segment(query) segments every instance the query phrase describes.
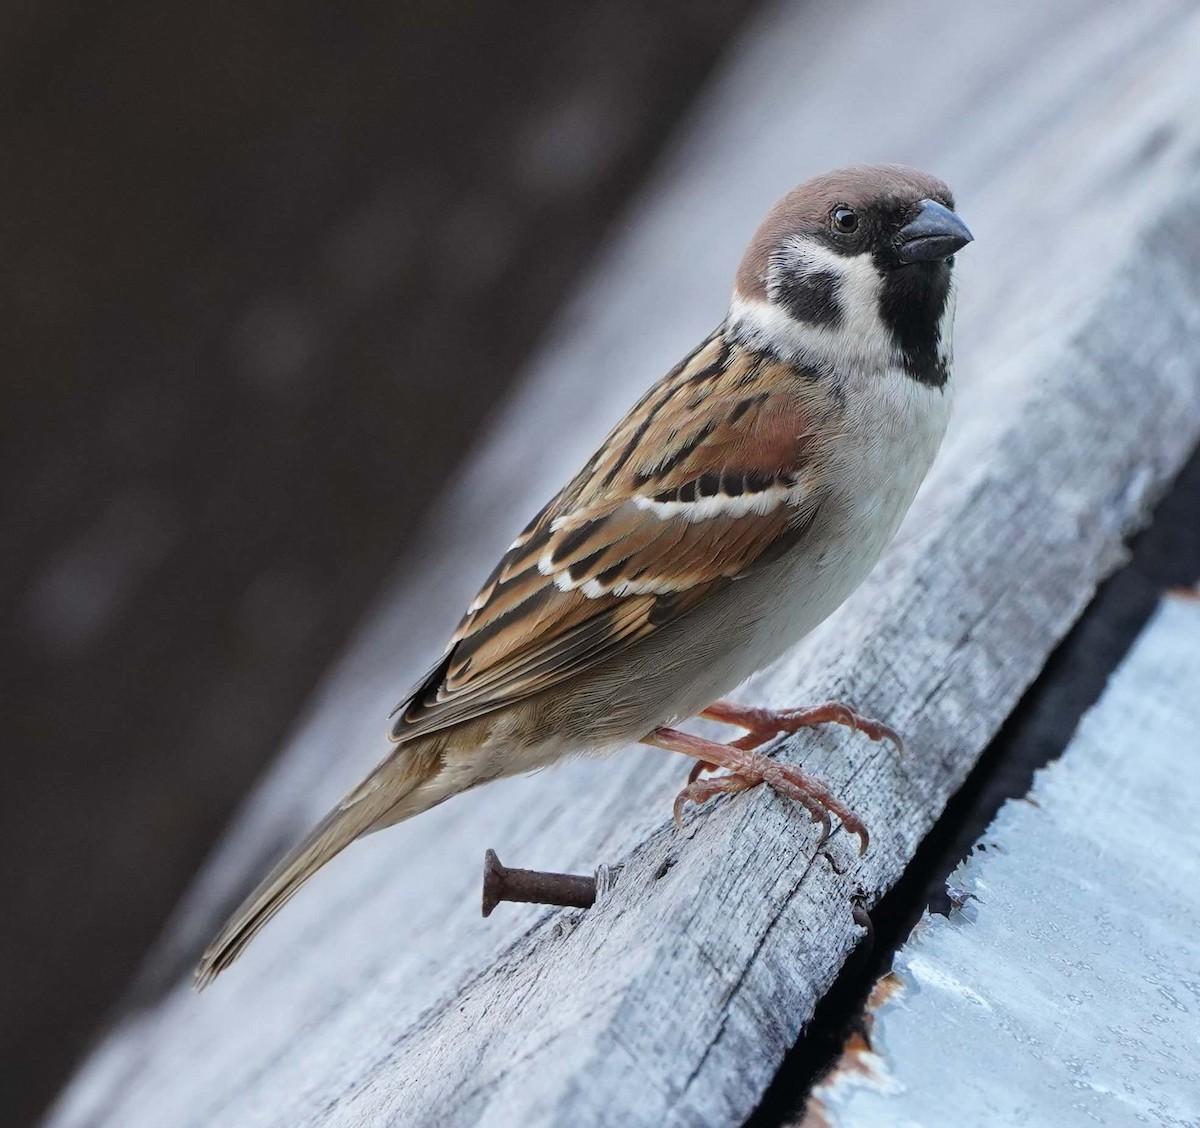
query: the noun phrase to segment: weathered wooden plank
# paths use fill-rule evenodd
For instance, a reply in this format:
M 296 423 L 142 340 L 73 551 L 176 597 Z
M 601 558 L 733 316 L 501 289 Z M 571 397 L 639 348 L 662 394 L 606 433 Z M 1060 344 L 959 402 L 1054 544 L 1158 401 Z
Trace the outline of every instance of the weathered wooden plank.
M 806 818 L 769 794 L 745 796 L 705 813 L 686 840 L 666 820 L 686 764 L 646 749 L 493 786 L 356 846 L 318 877 L 216 987 L 197 1000 L 180 981 L 158 1002 L 127 1018 L 96 1051 L 52 1118 L 57 1125 L 446 1123 L 735 1124 L 748 1113 L 856 938 L 849 899 L 872 901 L 893 881 L 950 794 L 1119 554 L 1121 539 L 1200 436 L 1200 384 L 1194 346 L 1200 324 L 1200 186 L 1192 179 L 1200 138 L 1200 16 L 1185 2 L 1019 4 L 875 3 L 855 10 L 813 5 L 772 10 L 746 41 L 589 286 L 428 536 L 429 558 L 391 593 L 215 859 L 159 953 L 157 969 L 184 970 L 240 886 L 380 756 L 383 716 L 433 652 L 494 555 L 634 396 L 717 318 L 740 246 L 771 199 L 808 172 L 856 159 L 903 159 L 949 178 L 978 241 L 960 263 L 960 407 L 947 446 L 895 547 L 865 588 L 808 643 L 744 693 L 779 705 L 842 695 L 899 725 L 909 740 L 905 758 L 837 732 L 806 736 L 786 751 L 822 774 L 873 828 L 872 848 L 861 861 L 840 832 L 820 851 Z M 515 864 L 587 871 L 599 861 L 626 863 L 615 890 L 584 915 L 505 906 L 485 922 L 477 918 L 479 864 L 487 845 Z
M 856 1038 L 837 1069 L 812 1094 L 804 1124 L 843 1128 L 912 1123 L 937 1126 L 1045 1123 L 1072 1125 L 1192 1124 L 1200 1111 L 1200 1017 L 1196 1005 L 1200 989 L 1200 790 L 1195 704 L 1200 697 L 1200 599 L 1167 598 L 1060 759 L 1040 773 L 1028 798 L 1009 802 L 949 882 L 961 909 L 922 921 L 876 992 L 868 1045 Z

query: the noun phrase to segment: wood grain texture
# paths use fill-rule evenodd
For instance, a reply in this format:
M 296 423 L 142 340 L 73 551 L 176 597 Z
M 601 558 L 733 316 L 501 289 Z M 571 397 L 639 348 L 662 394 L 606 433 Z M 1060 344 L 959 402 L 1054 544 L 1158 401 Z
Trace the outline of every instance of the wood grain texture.
M 146 974 L 141 1003 L 94 1052 L 52 1116 L 54 1125 L 737 1124 L 748 1114 L 857 938 L 850 898 L 870 905 L 897 877 L 928 827 L 1121 552 L 1122 540 L 1200 437 L 1200 70 L 1200 16 L 1185 2 L 1117 3 L 888 5 L 878 0 L 848 19 L 833 5 L 772 9 L 744 41 L 578 300 L 425 540 L 429 557 L 390 592 L 184 906 Z M 791 740 L 782 754 L 823 776 L 872 829 L 869 853 L 837 831 L 821 851 L 805 814 L 767 793 L 706 807 L 688 839 L 669 825 L 668 808 L 688 765 L 645 748 L 490 787 L 353 847 L 295 900 L 226 978 L 197 1000 L 183 975 L 220 916 L 264 864 L 382 754 L 387 712 L 433 657 L 492 561 L 635 396 L 713 327 L 743 244 L 774 197 L 808 173 L 854 160 L 903 159 L 945 177 L 978 241 L 960 258 L 959 407 L 947 444 L 893 549 L 865 586 L 795 653 L 743 690 L 744 698 L 784 706 L 843 696 L 905 732 L 904 758 L 839 730 Z M 584 914 L 503 905 L 487 922 L 478 918 L 479 867 L 486 845 L 514 865 L 586 872 L 599 862 L 624 863 L 616 886 Z

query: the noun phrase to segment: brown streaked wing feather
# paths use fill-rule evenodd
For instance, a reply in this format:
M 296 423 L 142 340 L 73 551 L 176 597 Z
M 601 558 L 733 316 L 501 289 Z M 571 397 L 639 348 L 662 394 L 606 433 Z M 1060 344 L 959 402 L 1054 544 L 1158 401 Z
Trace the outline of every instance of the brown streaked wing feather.
M 699 588 L 671 596 L 626 598 L 608 597 L 600 611 L 553 638 L 552 643 L 530 650 L 518 664 L 499 664 L 476 679 L 470 667 L 464 684 L 456 690 L 445 675 L 454 658 L 449 654 L 427 683 L 406 704 L 400 720 L 393 730 L 393 738 L 402 740 L 462 723 L 529 697 L 560 682 L 571 673 L 590 668 L 612 654 L 657 629 L 703 599 L 708 592 Z
M 601 662 L 699 604 L 716 589 L 776 554 L 802 534 L 820 501 L 821 485 L 812 433 L 817 414 L 830 411 L 830 405 L 794 371 L 729 343 L 718 331 L 634 407 L 580 474 L 533 520 L 502 559 L 457 629 L 443 661 L 401 706 L 392 738 L 400 740 L 457 724 L 541 692 Z M 748 503 L 743 513 L 725 506 L 693 521 L 689 503 L 719 494 Z M 790 505 L 783 502 L 781 490 L 793 490 Z M 676 512 L 653 502 L 675 503 Z

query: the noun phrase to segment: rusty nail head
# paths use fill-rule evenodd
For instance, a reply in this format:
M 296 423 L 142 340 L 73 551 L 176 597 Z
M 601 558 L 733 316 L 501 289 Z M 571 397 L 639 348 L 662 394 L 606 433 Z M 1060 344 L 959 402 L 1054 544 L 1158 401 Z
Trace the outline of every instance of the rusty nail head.
M 488 917 L 498 904 L 505 901 L 588 908 L 594 904 L 596 895 L 596 882 L 594 877 L 519 869 L 505 867 L 491 848 L 485 854 L 483 874 L 482 915 Z

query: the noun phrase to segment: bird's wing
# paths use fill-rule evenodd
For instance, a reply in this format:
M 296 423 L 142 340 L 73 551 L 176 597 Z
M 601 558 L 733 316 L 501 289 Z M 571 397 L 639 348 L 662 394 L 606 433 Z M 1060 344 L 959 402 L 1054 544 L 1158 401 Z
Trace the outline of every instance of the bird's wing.
M 778 556 L 801 537 L 820 503 L 825 460 L 815 436 L 832 405 L 820 399 L 817 384 L 766 356 L 731 345 L 719 330 L 635 405 L 576 478 L 524 530 L 498 564 L 459 625 L 441 662 L 398 708 L 392 739 L 402 741 L 483 715 L 550 688 L 590 668 L 662 628 L 747 571 Z

